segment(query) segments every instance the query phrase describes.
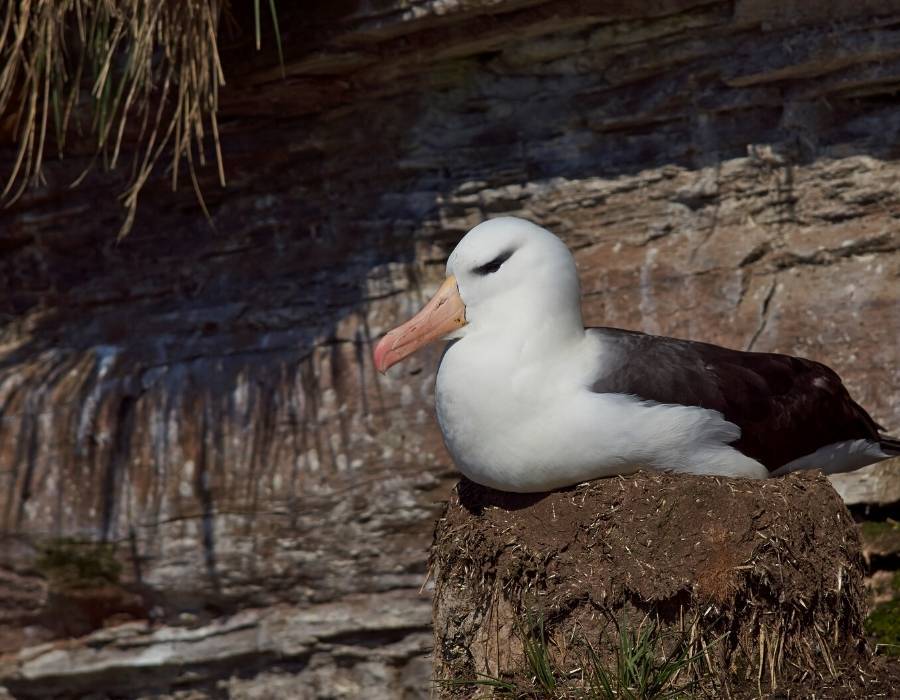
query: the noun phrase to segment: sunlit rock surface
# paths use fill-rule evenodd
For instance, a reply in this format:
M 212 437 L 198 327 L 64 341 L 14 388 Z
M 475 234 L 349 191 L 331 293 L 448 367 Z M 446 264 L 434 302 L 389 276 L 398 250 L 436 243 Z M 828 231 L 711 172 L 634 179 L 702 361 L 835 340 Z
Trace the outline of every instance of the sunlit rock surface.
M 93 174 L 75 191 L 66 188 L 88 162 L 77 155 L 46 167 L 46 183 L 0 214 L 0 527 L 0 647 L 7 686 L 19 697 L 108 688 L 132 697 L 174 689 L 248 697 L 259 689 L 306 683 L 324 697 L 353 697 L 361 683 L 387 696 L 427 697 L 429 684 L 426 558 L 434 520 L 455 478 L 432 417 L 433 382 L 439 347 L 378 377 L 369 361 L 372 339 L 415 310 L 440 281 L 446 256 L 466 229 L 489 215 L 516 214 L 549 226 L 577 252 L 588 322 L 701 339 L 745 349 L 783 351 L 825 361 L 842 374 L 855 398 L 890 430 L 900 432 L 898 177 L 900 16 L 893 2 L 831 3 L 828 10 L 770 1 L 599 3 L 482 0 L 470 2 L 341 3 L 283 14 L 286 81 L 268 54 L 248 59 L 247 43 L 226 51 L 221 124 L 228 187 L 220 189 L 211 167 L 201 182 L 214 227 L 205 222 L 188 186 L 173 195 L 163 172 L 146 188 L 133 234 L 117 244 L 119 175 Z M 287 651 L 258 631 L 275 619 L 299 642 Z M 317 610 L 343 617 L 339 631 L 318 636 Z M 187 644 L 176 675 L 165 670 L 174 638 Z M 250 624 L 233 646 L 203 640 Z

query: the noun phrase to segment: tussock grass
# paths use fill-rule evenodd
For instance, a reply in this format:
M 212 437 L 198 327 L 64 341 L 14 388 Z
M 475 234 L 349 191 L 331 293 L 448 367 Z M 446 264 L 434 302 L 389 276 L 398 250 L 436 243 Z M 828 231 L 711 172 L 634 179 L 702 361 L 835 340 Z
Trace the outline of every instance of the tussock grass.
M 692 645 L 686 635 L 675 640 L 671 634 L 661 630 L 653 620 L 646 620 L 636 627 L 625 626 L 620 629 L 618 646 L 613 664 L 606 665 L 591 645 L 586 643 L 583 666 L 583 678 L 592 698 L 631 700 L 666 700 L 684 697 L 696 686 L 703 674 L 694 673 L 690 680 L 680 680 L 692 670 L 692 666 L 709 650 L 705 647 L 695 653 L 691 653 Z
M 692 653 L 692 643 L 686 634 L 676 640 L 671 633 L 661 629 L 654 621 L 647 619 L 635 625 L 626 620 L 617 625 L 618 643 L 612 658 L 603 658 L 586 637 L 580 640 L 569 663 L 552 651 L 542 616 L 527 614 L 525 620 L 516 624 L 516 633 L 522 646 L 523 660 L 521 671 L 513 676 L 501 678 L 479 673 L 473 679 L 457 679 L 437 682 L 448 689 L 482 689 L 484 697 L 497 697 L 596 700 L 673 700 L 693 697 L 692 693 L 706 675 L 694 665 L 709 648 Z
M 15 160 L 0 193 L 4 203 L 14 202 L 28 186 L 42 184 L 42 164 L 50 149 L 51 136 L 61 158 L 71 137 L 92 139 L 93 158 L 85 173 L 99 161 L 108 169 L 119 167 L 126 141 L 133 145 L 128 186 L 120 196 L 127 214 L 118 235 L 125 236 L 132 227 L 141 189 L 164 154 L 170 154 L 171 183 L 174 190 L 185 170 L 202 208 L 206 211 L 196 174 L 198 166 L 206 165 L 207 151 L 211 148 L 221 185 L 226 184 L 217 117 L 219 89 L 225 82 L 218 47 L 219 22 L 229 9 L 229 0 L 13 0 L 0 13 L 0 136 L 10 137 L 17 147 Z M 260 45 L 260 0 L 254 0 L 257 49 Z M 269 12 L 278 37 L 275 0 L 268 0 Z M 277 40 L 279 59 L 282 55 L 280 36 Z

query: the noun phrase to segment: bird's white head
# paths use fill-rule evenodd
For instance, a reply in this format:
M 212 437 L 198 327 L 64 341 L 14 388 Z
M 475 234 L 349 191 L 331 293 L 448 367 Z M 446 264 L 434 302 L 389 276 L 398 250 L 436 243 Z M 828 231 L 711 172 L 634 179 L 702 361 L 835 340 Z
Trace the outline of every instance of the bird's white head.
M 387 334 L 377 345 L 374 352 L 375 367 L 382 372 L 430 342 L 439 339 L 453 339 L 480 332 L 527 333 L 532 337 L 550 334 L 559 337 L 568 333 L 583 333 L 577 272 L 573 257 L 563 242 L 550 232 L 528 221 L 512 217 L 502 217 L 483 222 L 468 232 L 450 255 L 447 265 L 447 278 L 434 296 L 416 316 Z

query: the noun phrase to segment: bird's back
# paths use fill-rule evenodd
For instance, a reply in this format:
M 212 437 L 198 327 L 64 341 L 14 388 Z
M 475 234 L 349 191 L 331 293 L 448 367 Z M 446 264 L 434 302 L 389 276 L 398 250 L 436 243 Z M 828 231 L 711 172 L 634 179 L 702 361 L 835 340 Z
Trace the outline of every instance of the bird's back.
M 721 412 L 727 420 L 741 427 L 741 437 L 733 446 L 773 471 L 826 445 L 860 439 L 879 442 L 879 425 L 850 396 L 837 374 L 827 366 L 811 360 L 779 354 L 738 351 L 706 343 L 651 335 L 619 329 L 601 327 L 590 329 L 600 340 L 604 349 L 606 370 L 591 389 L 596 392 L 628 394 L 659 403 L 697 406 Z

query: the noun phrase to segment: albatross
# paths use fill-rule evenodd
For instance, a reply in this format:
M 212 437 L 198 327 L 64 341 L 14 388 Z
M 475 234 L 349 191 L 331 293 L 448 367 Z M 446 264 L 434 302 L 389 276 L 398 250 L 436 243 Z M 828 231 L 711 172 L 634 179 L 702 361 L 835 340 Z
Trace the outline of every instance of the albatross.
M 900 454 L 900 440 L 880 434 L 883 429 L 851 397 L 837 374 L 824 364 L 788 355 L 739 351 L 710 344 L 606 327 L 583 327 L 579 281 L 573 256 L 564 243 L 549 231 L 521 218 L 503 217 L 481 222 L 463 237 L 448 259 L 446 281 L 416 316 L 386 334 L 374 348 L 374 365 L 381 373 L 424 346 L 440 339 L 451 341 L 441 359 L 436 381 L 436 413 L 445 443 L 459 470 L 473 481 L 502 491 L 541 492 L 644 468 L 686 473 L 761 478 L 816 467 L 830 473 L 848 471 Z

